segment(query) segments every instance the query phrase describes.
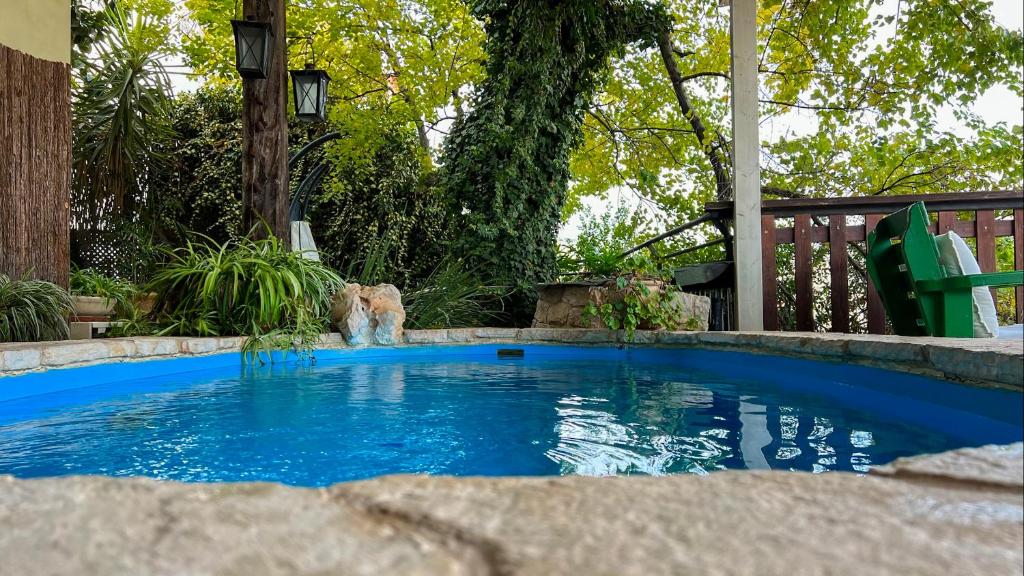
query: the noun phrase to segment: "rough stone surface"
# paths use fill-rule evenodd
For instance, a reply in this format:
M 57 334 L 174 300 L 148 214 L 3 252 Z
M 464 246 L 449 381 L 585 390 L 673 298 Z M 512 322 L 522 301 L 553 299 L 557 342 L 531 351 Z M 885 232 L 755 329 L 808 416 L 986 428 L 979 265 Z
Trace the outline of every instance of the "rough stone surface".
M 54 343 L 42 349 L 41 362 L 43 366 L 62 366 L 68 364 L 87 362 L 95 358 L 110 358 L 110 349 L 104 342 L 92 341 L 90 342 L 68 342 Z
M 533 328 L 572 328 L 599 329 L 604 327 L 603 321 L 595 317 L 585 318 L 584 310 L 588 304 L 592 303 L 598 306 L 608 303 L 620 302 L 623 297 L 622 291 L 617 290 L 612 280 L 600 283 L 554 284 L 542 286 L 539 291 L 539 297 L 532 325 Z M 707 330 L 710 314 L 710 298 L 686 293 L 676 293 L 671 297 L 680 312 L 679 325 L 691 330 Z M 652 292 L 661 292 L 664 288 L 664 282 L 652 281 L 647 283 Z M 655 328 L 650 325 L 643 328 Z
M 986 483 L 1020 489 L 1024 488 L 1024 444 L 1017 443 L 1005 446 L 987 446 L 980 448 L 966 448 L 924 457 L 900 458 L 888 465 L 874 469 L 874 473 L 895 477 L 915 477 L 968 482 L 977 484 Z
M 347 284 L 334 298 L 332 304 L 332 320 L 350 345 L 394 345 L 402 342 L 405 312 L 401 302 L 401 295 L 395 286 L 388 284 L 364 287 L 357 284 Z
M 166 338 L 135 338 L 137 354 L 143 356 L 165 356 L 178 353 L 179 349 L 176 341 Z
M 395 476 L 319 489 L 301 489 L 269 484 L 191 484 L 97 477 L 30 480 L 0 479 L 0 572 L 12 574 L 153 575 L 389 574 L 494 575 L 595 574 L 621 575 L 930 574 L 1020 574 L 1024 560 L 1024 513 L 1021 486 L 994 482 L 987 474 L 1020 466 L 1020 445 L 901 460 L 896 466 L 932 470 L 933 477 L 773 472 L 717 472 L 707 476 L 588 478 L 469 478 Z M 968 477 L 943 472 L 976 466 L 981 460 L 989 464 Z
M 0 349 L 0 370 L 12 372 L 16 372 L 37 369 L 41 364 L 41 351 L 38 347 L 28 348 L 15 348 L 11 345 L 6 345 L 12 348 L 6 350 Z

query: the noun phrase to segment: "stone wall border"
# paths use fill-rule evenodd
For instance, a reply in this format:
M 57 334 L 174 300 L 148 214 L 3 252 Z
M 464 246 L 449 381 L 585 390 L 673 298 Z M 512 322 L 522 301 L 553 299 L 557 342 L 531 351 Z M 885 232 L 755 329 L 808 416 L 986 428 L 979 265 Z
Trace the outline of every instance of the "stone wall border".
M 596 329 L 532 328 L 465 328 L 433 330 L 407 330 L 402 345 L 521 343 L 592 345 L 615 345 L 717 349 L 864 365 L 929 376 L 976 385 L 995 386 L 1024 392 L 1024 343 L 1008 340 L 930 338 L 820 333 L 760 332 L 637 332 L 632 342 L 627 342 L 623 333 Z M 200 356 L 240 350 L 242 338 L 141 337 L 38 343 L 0 344 L 0 378 L 52 369 L 78 367 L 98 364 Z M 324 335 L 321 347 L 325 349 L 350 349 L 338 333 Z

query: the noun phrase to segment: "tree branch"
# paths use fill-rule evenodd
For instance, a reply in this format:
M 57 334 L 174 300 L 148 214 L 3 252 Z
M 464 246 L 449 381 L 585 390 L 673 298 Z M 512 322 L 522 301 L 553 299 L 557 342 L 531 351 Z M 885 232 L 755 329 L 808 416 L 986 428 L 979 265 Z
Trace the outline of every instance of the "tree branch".
M 725 73 L 717 72 L 700 72 L 680 77 L 680 81 L 684 82 L 698 78 L 705 77 L 720 77 L 728 80 L 731 79 L 729 75 Z

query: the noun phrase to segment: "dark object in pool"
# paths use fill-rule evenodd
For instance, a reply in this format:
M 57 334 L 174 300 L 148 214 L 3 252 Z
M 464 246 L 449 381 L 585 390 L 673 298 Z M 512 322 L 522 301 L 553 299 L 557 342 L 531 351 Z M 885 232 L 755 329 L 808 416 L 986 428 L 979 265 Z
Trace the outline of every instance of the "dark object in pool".
M 525 354 L 523 349 L 497 349 L 497 356 L 500 358 L 522 358 Z

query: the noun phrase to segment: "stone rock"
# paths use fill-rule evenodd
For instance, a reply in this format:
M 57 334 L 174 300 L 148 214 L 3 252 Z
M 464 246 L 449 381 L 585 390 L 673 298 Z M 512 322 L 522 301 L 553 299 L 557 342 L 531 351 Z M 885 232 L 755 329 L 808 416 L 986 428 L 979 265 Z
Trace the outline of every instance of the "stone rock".
M 680 324 L 680 328 L 693 331 L 708 331 L 709 325 L 711 303 L 710 298 L 683 292 L 677 292 L 672 295 L 672 302 L 678 309 L 682 315 Z
M 617 289 L 612 281 L 601 282 L 572 284 L 550 284 L 541 287 L 532 326 L 536 328 L 579 328 L 600 329 L 605 327 L 602 321 L 597 317 L 584 318 L 584 311 L 590 302 L 596 306 L 621 301 L 623 297 L 623 291 Z M 684 293 L 674 293 L 673 301 L 680 313 L 678 320 L 678 330 L 708 330 L 711 304 L 708 297 Z M 665 283 L 655 280 L 643 281 L 652 292 L 663 292 Z M 658 329 L 662 327 L 641 323 L 640 329 Z
M 1024 442 L 1003 446 L 996 445 L 977 448 L 964 448 L 924 457 L 899 458 L 888 465 L 879 467 L 872 471 L 877 474 L 898 477 L 907 476 L 940 480 L 982 483 L 1007 486 L 1011 488 L 1024 489 Z
M 700 575 L 879 574 L 1019 574 L 1024 560 L 1024 505 L 1021 488 L 979 477 L 971 479 L 942 477 L 948 465 L 928 466 L 934 455 L 912 459 L 916 468 L 933 468 L 936 475 L 929 477 L 741 471 L 659 477 L 460 478 L 420 476 L 392 476 L 315 490 L 273 484 L 185 484 L 138 478 L 74 477 L 22 480 L 0 476 L 0 574 L 102 575 L 241 574 L 252 576 L 286 574 L 532 575 L 537 574 Z M 1001 468 L 1019 466 L 1018 448 L 983 448 L 985 460 L 1008 459 Z M 937 457 L 956 460 L 956 452 Z
M 371 344 L 394 345 L 402 342 L 405 312 L 401 302 L 401 294 L 395 286 L 388 284 L 364 287 L 357 284 L 348 284 L 334 296 L 332 303 L 332 320 L 350 345 L 367 345 Z

